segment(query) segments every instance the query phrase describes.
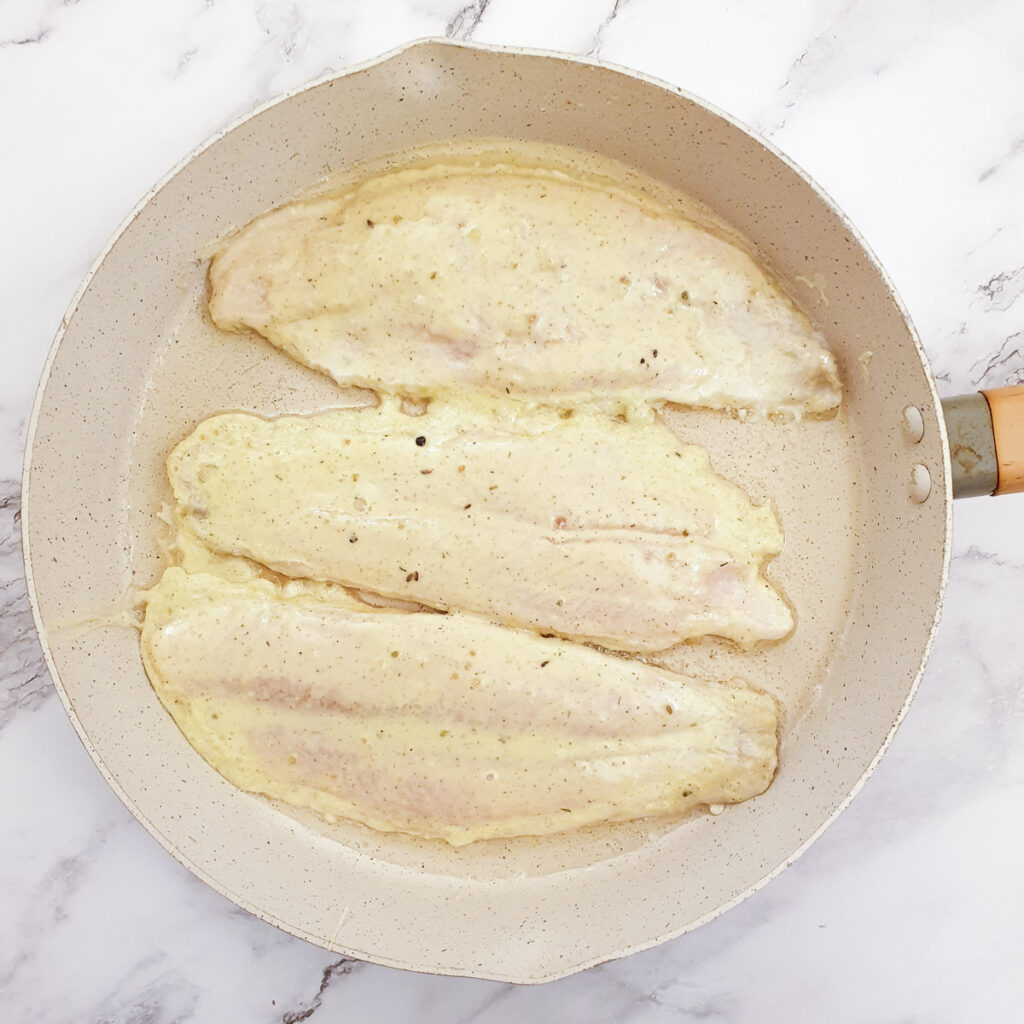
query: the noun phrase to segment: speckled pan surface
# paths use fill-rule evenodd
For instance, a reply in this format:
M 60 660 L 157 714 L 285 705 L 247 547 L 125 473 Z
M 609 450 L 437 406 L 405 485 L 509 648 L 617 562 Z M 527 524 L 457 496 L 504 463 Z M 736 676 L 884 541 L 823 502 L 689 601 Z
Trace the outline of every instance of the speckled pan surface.
M 740 900 L 793 859 L 844 806 L 878 758 L 913 693 L 939 610 L 948 554 L 950 497 L 944 432 L 931 379 L 914 336 L 883 274 L 843 218 L 797 170 L 731 120 L 661 83 L 573 58 L 426 41 L 283 98 L 251 116 L 197 152 L 143 202 L 97 266 L 60 329 L 37 400 L 26 463 L 24 534 L 31 591 L 44 648 L 69 715 L 91 755 L 132 812 L 184 864 L 238 904 L 291 932 L 347 954 L 411 969 L 530 982 L 548 980 L 678 935 Z M 462 851 L 298 818 L 229 785 L 194 754 L 156 700 L 142 669 L 135 630 L 112 624 L 84 630 L 66 623 L 127 608 L 160 569 L 158 509 L 167 492 L 162 467 L 169 448 L 201 418 L 226 408 L 288 413 L 345 404 L 354 398 L 254 339 L 219 336 L 202 314 L 210 242 L 340 169 L 401 150 L 458 136 L 566 143 L 620 162 L 699 199 L 754 242 L 764 261 L 824 331 L 845 378 L 845 410 L 837 420 L 799 424 L 747 424 L 722 416 L 677 411 L 667 418 L 674 430 L 709 447 L 716 468 L 779 507 L 788 544 L 771 572 L 798 609 L 794 639 L 745 661 L 723 644 L 707 643 L 675 653 L 674 663 L 687 669 L 753 673 L 783 700 L 781 771 L 768 793 L 747 804 L 669 825 L 622 826 L 551 839 L 476 844 Z M 932 481 L 926 501 L 911 499 L 913 467 L 924 466 Z M 902 411 L 912 404 L 922 412 L 923 437 L 908 436 Z

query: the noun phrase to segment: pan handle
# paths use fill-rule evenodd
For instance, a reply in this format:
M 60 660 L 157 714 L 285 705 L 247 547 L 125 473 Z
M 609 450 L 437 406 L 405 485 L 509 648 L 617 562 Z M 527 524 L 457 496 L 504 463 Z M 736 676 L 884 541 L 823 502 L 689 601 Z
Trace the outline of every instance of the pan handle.
M 1024 385 L 989 390 L 941 400 L 949 440 L 954 498 L 1024 492 Z

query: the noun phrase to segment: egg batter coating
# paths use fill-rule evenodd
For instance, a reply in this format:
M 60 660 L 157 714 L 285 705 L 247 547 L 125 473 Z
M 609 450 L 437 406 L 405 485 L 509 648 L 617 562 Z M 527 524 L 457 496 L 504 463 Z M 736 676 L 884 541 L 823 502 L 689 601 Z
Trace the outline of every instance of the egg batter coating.
M 334 818 L 353 819 L 374 828 L 465 844 L 478 839 L 555 833 L 595 823 L 683 812 L 700 804 L 741 802 L 766 790 L 776 769 L 777 711 L 774 699 L 739 682 L 703 682 L 564 641 L 492 625 L 471 616 L 376 610 L 344 596 L 312 596 L 257 579 L 238 583 L 172 566 L 149 594 L 141 642 L 144 664 L 160 699 L 192 746 L 218 772 L 238 787 Z
M 434 402 L 422 416 L 406 416 L 396 402 L 271 421 L 247 414 L 224 414 L 205 421 L 173 451 L 167 464 L 181 520 L 213 551 L 252 559 L 288 576 L 333 582 L 440 609 L 474 613 L 502 625 L 524 627 L 626 652 L 655 652 L 709 633 L 746 645 L 784 637 L 794 625 L 791 610 L 763 575 L 764 566 L 782 549 L 783 537 L 775 514 L 714 473 L 703 448 L 683 444 L 652 415 L 621 421 L 583 410 L 570 416 L 505 402 L 488 409 L 464 401 Z
M 253 329 L 292 357 L 342 383 L 412 396 L 433 396 L 453 389 L 573 407 L 674 403 L 712 409 L 739 409 L 773 413 L 826 413 L 839 406 L 840 390 L 835 363 L 820 334 L 742 249 L 649 197 L 543 166 L 454 162 L 397 170 L 372 178 L 338 196 L 290 203 L 253 221 L 230 240 L 211 262 L 209 311 L 216 325 L 228 331 Z

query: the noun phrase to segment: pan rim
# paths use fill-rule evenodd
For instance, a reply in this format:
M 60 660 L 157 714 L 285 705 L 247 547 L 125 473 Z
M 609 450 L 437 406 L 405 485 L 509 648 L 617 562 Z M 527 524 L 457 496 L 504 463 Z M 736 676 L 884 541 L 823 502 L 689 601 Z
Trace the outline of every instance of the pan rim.
M 872 775 L 906 715 L 918 689 L 931 652 L 944 604 L 951 555 L 952 503 L 951 467 L 946 429 L 941 413 L 935 415 L 942 456 L 942 492 L 934 496 L 944 501 L 941 568 L 935 606 L 918 666 L 903 702 L 879 748 L 855 784 L 820 825 L 797 849 L 736 896 L 682 927 L 661 932 L 648 941 L 637 942 L 612 954 L 564 963 L 552 972 L 526 976 L 441 967 L 431 970 L 379 953 L 365 952 L 332 940 L 326 943 L 237 896 L 173 844 L 127 794 L 109 770 L 81 722 L 56 667 L 38 603 L 32 564 L 29 497 L 31 490 L 34 446 L 41 407 L 56 356 L 81 302 L 107 257 L 133 222 L 163 188 L 201 153 L 259 114 L 316 87 L 383 64 L 412 49 L 435 46 L 519 56 L 547 58 L 616 72 L 689 100 L 743 132 L 803 179 L 855 240 L 883 282 L 912 340 L 936 411 L 940 408 L 934 376 L 910 314 L 882 263 L 840 207 L 811 176 L 771 142 L 743 122 L 700 97 L 660 78 L 614 63 L 560 51 L 459 41 L 444 37 L 430 36 L 414 39 L 373 58 L 321 76 L 279 94 L 235 118 L 184 155 L 131 208 L 95 258 L 61 318 L 42 369 L 28 420 L 22 475 L 21 539 L 28 598 L 46 667 L 76 735 L 109 786 L 136 820 L 182 865 L 217 892 L 261 920 L 323 949 L 383 965 L 428 974 L 479 978 L 519 984 L 540 984 L 566 977 L 602 963 L 648 949 L 700 927 L 746 900 L 788 868 L 836 821 Z

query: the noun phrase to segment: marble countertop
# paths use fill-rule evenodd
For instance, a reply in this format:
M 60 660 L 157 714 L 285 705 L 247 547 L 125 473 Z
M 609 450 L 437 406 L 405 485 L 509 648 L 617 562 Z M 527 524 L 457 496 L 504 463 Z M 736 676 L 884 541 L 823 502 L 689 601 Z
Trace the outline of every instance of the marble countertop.
M 62 0 L 11 0 L 0 7 L 0 307 L 4 314 L 0 427 L 0 810 L 0 1019 L 21 1022 L 194 1022 L 403 1021 L 491 1024 L 523 1020 L 643 1024 L 672 1021 L 948 1024 L 1021 1019 L 1024 875 L 1019 869 L 1024 815 L 1024 497 L 957 503 L 949 594 L 931 661 L 917 698 L 885 759 L 851 807 L 794 867 L 739 907 L 690 935 L 566 980 L 535 988 L 411 974 L 333 956 L 243 913 L 180 867 L 130 816 L 93 766 L 66 719 L 41 660 L 26 600 L 19 541 L 19 478 L 27 416 L 50 340 L 82 275 L 137 198 L 187 151 L 227 121 L 285 89 L 421 36 L 441 35 L 586 53 L 662 77 L 728 110 L 773 140 L 826 188 L 869 240 L 906 300 L 945 394 L 1024 381 L 1024 7 L 1012 0 L 794 0 L 685 5 L 671 0 L 474 0 L 340 0 L 336 3 L 269 0 Z

